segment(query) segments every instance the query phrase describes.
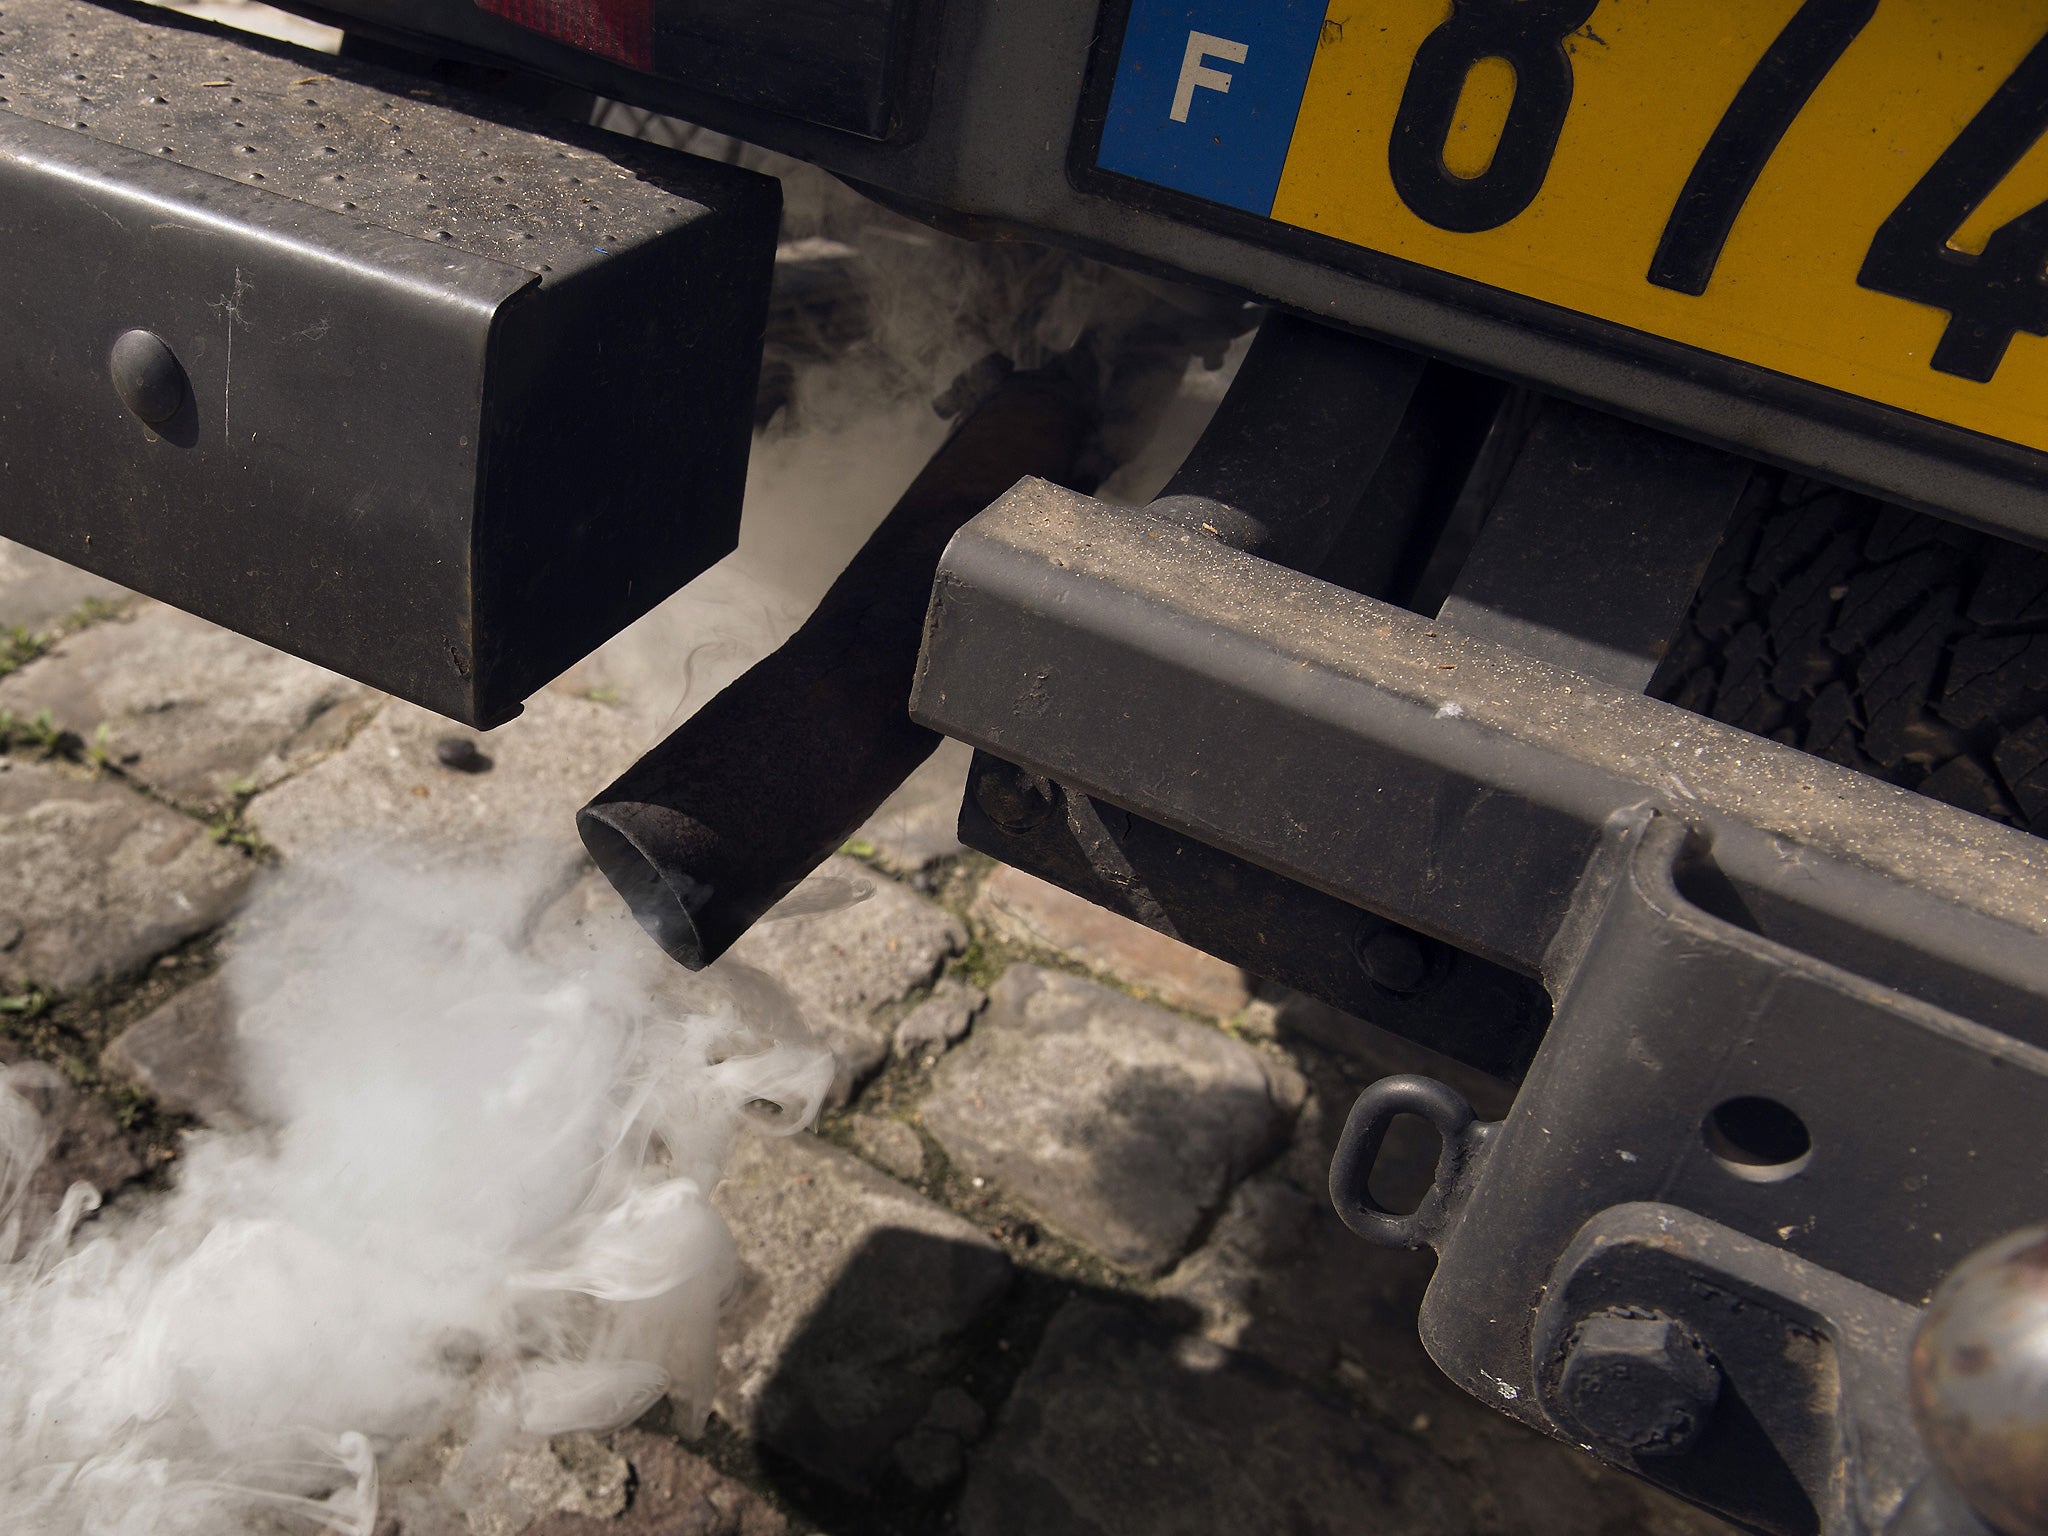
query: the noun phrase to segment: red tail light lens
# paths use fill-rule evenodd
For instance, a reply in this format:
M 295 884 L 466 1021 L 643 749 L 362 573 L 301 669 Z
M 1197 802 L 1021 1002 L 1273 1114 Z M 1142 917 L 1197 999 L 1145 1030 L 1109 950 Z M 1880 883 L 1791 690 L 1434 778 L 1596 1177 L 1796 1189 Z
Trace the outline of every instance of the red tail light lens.
M 477 0 L 483 10 L 571 46 L 644 71 L 652 68 L 653 43 L 652 0 Z

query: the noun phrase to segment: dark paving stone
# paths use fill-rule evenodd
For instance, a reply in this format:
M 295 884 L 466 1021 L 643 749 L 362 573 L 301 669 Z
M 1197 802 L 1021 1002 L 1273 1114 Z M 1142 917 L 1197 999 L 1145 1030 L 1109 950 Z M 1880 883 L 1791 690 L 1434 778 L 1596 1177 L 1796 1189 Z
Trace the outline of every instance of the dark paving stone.
M 1353 1536 L 1359 1532 L 1436 1532 L 1454 1528 L 1441 1491 L 1415 1475 L 1428 1459 L 1418 1447 L 1346 1405 L 1314 1395 L 1252 1359 L 1155 1328 L 1123 1307 L 1085 1298 L 1069 1302 L 1056 1317 L 969 1477 L 957 1517 L 962 1536 L 1228 1536 L 1254 1531 L 1306 1536 Z
M 240 1127 L 252 1118 L 239 1098 L 235 1056 L 234 1013 L 225 976 L 217 972 L 186 988 L 124 1031 L 102 1054 L 102 1065 L 111 1073 L 134 1084 L 164 1108 L 222 1127 Z
M 17 754 L 0 756 L 0 983 L 30 981 L 71 992 L 135 971 L 157 955 L 218 923 L 238 900 L 255 872 L 252 861 L 214 840 L 200 823 L 158 804 L 117 780 Z
M 897 1443 L 922 1425 L 967 1332 L 1000 1301 L 1011 1281 L 1011 1262 L 987 1236 L 958 1217 L 896 1183 L 852 1155 L 805 1135 L 784 1139 L 744 1138 L 715 1200 L 733 1228 L 744 1268 L 742 1288 L 727 1313 L 717 1408 L 722 1417 L 833 1483 L 852 1488 L 867 1486 L 887 1469 Z
M 933 1092 L 920 1109 L 923 1122 L 963 1171 L 995 1181 L 1047 1222 L 1123 1267 L 1157 1273 L 1178 1258 L 1239 1179 L 1281 1148 L 1302 1092 L 1299 1077 L 1233 1037 L 1081 978 L 1020 964 L 1001 978 L 973 1034 L 936 1068 Z

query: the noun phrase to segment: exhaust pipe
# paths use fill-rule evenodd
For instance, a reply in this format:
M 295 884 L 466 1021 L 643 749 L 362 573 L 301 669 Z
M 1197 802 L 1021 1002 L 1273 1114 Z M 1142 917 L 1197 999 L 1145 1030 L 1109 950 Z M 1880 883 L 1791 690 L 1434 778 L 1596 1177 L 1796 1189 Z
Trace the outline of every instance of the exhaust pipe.
M 943 737 L 910 721 L 908 703 L 938 559 L 960 527 L 1027 475 L 1067 484 L 1094 425 L 1083 390 L 1056 367 L 1009 376 L 957 427 L 792 638 L 722 692 L 578 813 L 578 831 L 588 852 L 645 929 L 671 958 L 694 970 L 709 964 L 838 848 L 936 749 Z

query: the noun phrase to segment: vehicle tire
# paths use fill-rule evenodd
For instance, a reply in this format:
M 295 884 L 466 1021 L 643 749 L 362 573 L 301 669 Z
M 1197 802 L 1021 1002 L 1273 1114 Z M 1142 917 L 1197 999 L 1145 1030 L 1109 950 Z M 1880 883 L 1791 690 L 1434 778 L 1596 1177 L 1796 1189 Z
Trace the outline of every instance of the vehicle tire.
M 1653 696 L 2042 836 L 2048 828 L 2048 553 L 1774 470 L 1760 473 L 1710 566 L 1684 626 L 1649 687 Z

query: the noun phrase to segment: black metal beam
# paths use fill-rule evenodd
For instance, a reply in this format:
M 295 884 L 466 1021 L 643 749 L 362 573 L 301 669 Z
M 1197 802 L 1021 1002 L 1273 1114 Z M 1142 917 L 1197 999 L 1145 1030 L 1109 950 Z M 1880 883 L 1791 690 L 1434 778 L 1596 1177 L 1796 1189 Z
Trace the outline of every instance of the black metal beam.
M 1964 1254 L 2038 1218 L 2048 1199 L 2048 859 L 2037 839 L 1253 558 L 1139 513 L 1026 482 L 962 530 L 940 567 L 913 706 L 917 719 L 1159 829 L 1156 854 L 1180 838 L 1545 978 L 1556 1011 L 1508 1115 L 1490 1126 L 1452 1115 L 1427 1214 L 1367 1224 L 1387 1241 L 1430 1243 L 1439 1259 L 1420 1322 L 1433 1358 L 1468 1391 L 1538 1429 L 1583 1444 L 1567 1367 L 1587 1316 L 1662 1317 L 1721 1361 L 1724 1402 L 1685 1455 L 1638 1454 L 1661 1431 L 1623 1424 L 1601 1454 L 1762 1532 L 1871 1531 L 1923 1470 L 1898 1382 L 1902 1334 L 1932 1288 Z M 1340 1207 L 1362 1209 L 1374 1135 L 1416 1092 L 1363 1098 L 1332 1176 Z M 1671 1223 L 1639 1240 L 1643 1211 Z
M 963 843 L 1251 972 L 1504 1079 L 1518 1079 L 1526 1069 L 1550 1020 L 1550 1001 L 1536 981 L 1405 928 L 1361 908 L 978 751 L 973 761 L 958 829 Z
M 1647 687 L 1755 470 L 1749 461 L 1561 400 L 1545 402 L 1439 616 L 1446 624 L 1604 682 L 1638 691 Z
M 473 725 L 498 724 L 529 694 L 725 554 L 736 540 L 781 195 L 775 181 L 742 170 L 521 116 L 508 106 L 364 66 L 196 27 L 151 6 L 134 13 L 63 0 L 8 5 L 0 59 L 0 353 L 12 370 L 0 400 L 0 533 Z M 145 331 L 172 405 L 135 413 L 111 367 L 116 338 Z
M 1589 680 L 1146 517 L 1028 480 L 967 526 L 949 547 L 935 588 L 912 713 L 931 727 L 1252 862 L 1528 973 L 1561 974 L 1551 948 L 1564 931 L 1583 872 L 1615 818 L 1658 805 L 1705 831 L 1721 864 L 1754 872 L 1772 903 L 1953 966 L 1981 983 L 1998 1027 L 2043 1031 L 2048 1005 L 2048 855 L 2040 841 L 1655 700 Z

